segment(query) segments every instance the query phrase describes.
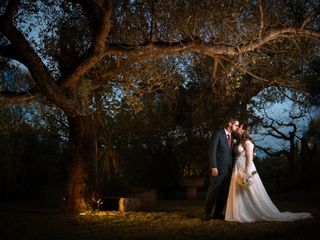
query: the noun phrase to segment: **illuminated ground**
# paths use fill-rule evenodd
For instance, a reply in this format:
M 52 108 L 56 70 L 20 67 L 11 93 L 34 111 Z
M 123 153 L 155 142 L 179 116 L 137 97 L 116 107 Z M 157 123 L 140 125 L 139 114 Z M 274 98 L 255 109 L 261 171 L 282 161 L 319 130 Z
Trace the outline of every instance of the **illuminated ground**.
M 319 191 L 311 189 L 278 195 L 273 197 L 275 204 L 283 211 L 307 211 L 312 212 L 315 217 L 313 220 L 309 220 L 293 222 L 262 222 L 241 224 L 239 223 L 231 223 L 220 220 L 212 220 L 208 222 L 201 221 L 202 213 L 202 201 L 159 201 L 153 212 L 134 212 L 122 214 L 115 211 L 97 212 L 93 214 L 85 215 L 74 217 L 66 215 L 60 211 L 56 210 L 44 209 L 36 208 L 32 203 L 8 204 L 2 204 L 0 208 L 0 228 L 1 234 L 0 239 L 4 240 L 11 239 L 42 239 L 46 240 L 57 239 L 92 239 L 173 239 L 231 239 L 235 240 L 244 239 L 318 239 L 320 231 L 320 213 L 319 208 L 320 196 Z

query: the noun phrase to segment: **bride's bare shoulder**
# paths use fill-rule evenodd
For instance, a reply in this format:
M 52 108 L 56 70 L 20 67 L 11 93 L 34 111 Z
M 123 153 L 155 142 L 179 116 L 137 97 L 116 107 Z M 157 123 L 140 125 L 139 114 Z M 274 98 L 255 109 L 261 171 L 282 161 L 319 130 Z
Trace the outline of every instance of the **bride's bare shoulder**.
M 248 140 L 246 140 L 245 143 L 246 146 L 253 146 L 254 145 L 252 141 Z

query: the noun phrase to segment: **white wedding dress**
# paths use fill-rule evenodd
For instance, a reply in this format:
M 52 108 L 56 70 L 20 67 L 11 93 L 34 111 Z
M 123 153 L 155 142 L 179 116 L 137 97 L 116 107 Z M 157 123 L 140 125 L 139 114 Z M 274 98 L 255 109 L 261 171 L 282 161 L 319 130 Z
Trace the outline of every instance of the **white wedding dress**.
M 274 204 L 268 195 L 260 178 L 258 172 L 250 177 L 251 185 L 246 187 L 239 185 L 239 174 L 243 173 L 245 169 L 246 159 L 246 154 L 249 161 L 248 166 L 248 173 L 253 173 L 256 169 L 253 160 L 253 150 L 254 146 L 251 141 L 245 141 L 246 149 L 241 144 L 236 147 L 236 151 L 237 155 L 235 165 L 233 169 L 226 208 L 225 219 L 227 221 L 247 222 L 262 221 L 291 221 L 303 219 L 312 218 L 312 214 L 304 212 L 300 213 L 280 212 Z

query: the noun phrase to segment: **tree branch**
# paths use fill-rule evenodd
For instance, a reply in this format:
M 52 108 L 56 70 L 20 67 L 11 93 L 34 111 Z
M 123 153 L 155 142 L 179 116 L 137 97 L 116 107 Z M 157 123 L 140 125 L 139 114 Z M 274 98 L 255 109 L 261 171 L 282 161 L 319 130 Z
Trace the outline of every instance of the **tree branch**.
M 277 133 L 269 132 L 268 135 L 278 139 L 283 139 L 289 141 L 289 138 L 283 133 L 279 131 L 273 126 L 262 126 L 264 127 L 268 127 L 272 129 L 272 130 L 276 132 Z
M 269 156 L 274 157 L 275 157 L 279 156 L 283 154 L 286 156 L 290 153 L 286 150 L 282 150 L 274 152 L 271 148 L 264 147 L 257 145 L 256 144 L 256 148 L 261 150 Z
M 12 0 L 10 1 L 9 1 L 4 14 L 3 17 L 8 21 L 12 20 L 13 16 L 16 11 L 21 0 Z
M 244 53 L 250 51 L 252 51 L 260 47 L 261 47 L 267 43 L 271 42 L 277 39 L 279 39 L 283 37 L 297 36 L 314 38 L 318 40 L 319 42 L 320 38 L 320 33 L 319 31 L 304 29 L 288 27 L 289 28 L 277 29 L 273 29 L 266 33 L 262 38 L 255 42 L 246 44 L 245 46 L 241 47 L 240 48 L 240 53 Z
M 19 105 L 28 103 L 34 101 L 44 100 L 45 98 L 41 93 L 40 91 L 35 90 L 31 90 L 27 92 L 12 92 L 8 91 L 0 92 L 0 100 L 1 106 L 5 107 L 9 107 L 15 105 Z
M 276 138 L 281 139 L 290 140 L 290 138 L 286 136 L 283 132 L 279 131 L 278 128 L 274 127 L 274 125 L 272 124 L 276 123 L 281 126 L 281 124 L 280 124 L 270 117 L 267 113 L 265 109 L 264 110 L 264 114 L 270 121 L 271 119 L 271 123 L 269 124 L 264 123 L 263 126 L 263 127 L 267 128 L 271 128 L 275 133 L 274 133 L 270 131 L 269 130 L 268 134 Z
M 225 60 L 230 62 L 238 69 L 244 73 L 245 73 L 256 79 L 261 81 L 262 82 L 268 83 L 272 83 L 272 80 L 271 80 L 264 78 L 261 77 L 254 73 L 253 73 L 245 68 L 246 67 L 241 66 L 241 64 L 237 63 L 236 63 L 233 61 L 227 58 L 224 58 Z
M 138 46 L 113 44 L 109 44 L 105 51 L 102 52 L 96 51 L 91 52 L 86 58 L 81 65 L 77 67 L 73 74 L 66 79 L 61 80 L 60 85 L 67 87 L 71 87 L 90 69 L 107 55 L 126 55 L 129 62 L 132 58 L 134 63 L 136 62 L 158 58 L 161 58 L 166 56 L 179 54 L 182 52 L 191 51 L 213 57 L 220 55 L 231 57 L 245 53 L 249 51 L 252 51 L 268 43 L 285 36 L 297 36 L 314 37 L 320 40 L 320 32 L 311 30 L 290 28 L 283 28 L 285 29 L 271 30 L 266 34 L 259 41 L 251 43 L 252 42 L 246 44 L 241 47 L 236 47 L 228 45 L 220 45 L 218 46 L 204 43 L 199 41 L 188 39 L 187 40 L 173 43 L 156 42 Z M 98 40 L 102 42 L 104 34 L 107 34 L 109 26 L 108 26 L 103 30 L 101 31 Z M 107 21 L 107 17 L 105 17 L 105 21 Z M 101 47 L 96 48 L 100 49 Z
M 318 5 L 317 5 L 313 11 L 309 13 L 309 14 L 306 18 L 302 23 L 300 29 L 304 29 L 306 26 L 306 25 L 310 23 L 313 18 L 320 12 L 320 4 Z
M 111 20 L 112 8 L 111 1 L 109 1 L 109 5 L 106 7 L 102 6 L 101 9 L 99 25 L 93 40 L 92 46 L 87 57 L 85 59 L 75 70 L 72 74 L 65 79 L 61 79 L 59 85 L 66 87 L 71 87 L 75 85 L 86 72 L 90 69 L 105 56 L 110 52 L 105 51 L 105 45 L 106 39 L 111 27 Z
M 84 11 L 85 14 L 89 21 L 90 25 L 92 28 L 93 29 L 99 24 L 99 20 L 97 14 L 97 7 L 95 3 L 94 5 L 94 1 L 90 0 L 77 0 L 78 4 L 81 6 Z
M 260 40 L 261 38 L 264 30 L 265 22 L 265 4 L 264 0 L 260 0 L 259 3 L 260 20 L 259 35 Z
M 212 70 L 212 80 L 211 87 L 213 91 L 215 88 L 216 79 L 218 70 L 219 62 L 219 60 L 216 56 L 214 59 L 214 62 Z
M 99 9 L 101 9 L 100 14 L 100 23 L 97 29 L 97 33 L 93 41 L 93 51 L 96 53 L 100 53 L 98 52 L 104 51 L 105 48 L 106 38 L 108 35 L 111 28 L 112 5 L 112 1 L 108 1 L 109 3 L 107 7 L 103 6 Z
M 16 50 L 12 44 L 8 45 L 3 45 L 5 46 L 0 45 L 0 55 L 4 57 L 13 59 L 18 61 L 22 63 L 24 62 L 22 57 L 20 55 Z M 1 17 L 0 20 L 1 22 Z
M 57 86 L 54 80 L 48 71 L 48 70 L 40 58 L 20 31 L 15 27 L 11 21 L 2 21 L 4 16 L 0 16 L 0 31 L 10 42 L 14 48 L 16 52 L 19 52 L 19 56 L 20 62 L 24 64 L 28 68 L 31 75 L 34 81 L 41 92 L 46 98 L 48 100 L 53 102 L 59 106 L 67 112 L 74 113 L 78 113 L 80 110 L 73 101 L 67 98 L 65 91 Z M 81 115 L 86 114 L 80 112 Z M 4 52 L 5 50 L 3 47 L 2 49 Z

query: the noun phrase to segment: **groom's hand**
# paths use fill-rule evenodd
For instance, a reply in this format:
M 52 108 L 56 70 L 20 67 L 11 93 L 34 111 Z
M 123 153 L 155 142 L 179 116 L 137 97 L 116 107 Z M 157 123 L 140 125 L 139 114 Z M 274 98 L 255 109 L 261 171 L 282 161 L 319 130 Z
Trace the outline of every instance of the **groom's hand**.
M 211 171 L 211 175 L 214 176 L 218 176 L 218 169 L 216 168 L 212 168 Z

